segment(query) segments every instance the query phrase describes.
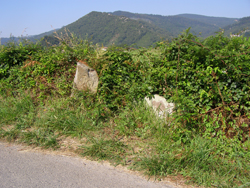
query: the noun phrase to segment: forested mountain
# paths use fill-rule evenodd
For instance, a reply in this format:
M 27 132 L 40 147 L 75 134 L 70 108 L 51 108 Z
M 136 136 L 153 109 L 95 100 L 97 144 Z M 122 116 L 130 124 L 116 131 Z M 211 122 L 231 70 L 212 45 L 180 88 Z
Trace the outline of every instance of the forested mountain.
M 122 44 L 131 45 L 135 43 L 138 46 L 147 46 L 151 45 L 155 42 L 159 41 L 162 38 L 170 38 L 171 34 L 167 31 L 161 28 L 144 21 L 131 19 L 124 16 L 117 16 L 107 13 L 96 12 L 92 12 L 74 22 L 66 26 L 67 29 L 75 34 L 84 38 L 87 36 L 90 38 L 93 43 L 98 43 L 107 46 L 114 44 L 117 45 L 124 45 Z M 58 32 L 64 32 L 64 27 Z
M 108 13 L 102 12 L 97 12 L 93 11 L 74 22 L 60 29 L 57 29 L 57 33 L 64 33 L 66 27 L 71 32 L 84 39 L 87 37 L 94 43 L 98 43 L 105 46 L 113 45 L 129 45 L 136 44 L 136 47 L 145 47 L 163 39 L 170 39 L 177 36 L 182 32 L 190 27 L 191 27 L 190 33 L 191 32 L 197 35 L 201 34 L 202 37 L 208 37 L 223 28 L 228 36 L 232 33 L 234 34 L 250 28 L 250 17 L 240 19 L 234 18 L 213 17 L 191 14 L 181 14 L 173 16 L 166 16 L 147 14 L 129 13 L 131 12 L 117 11 Z M 59 43 L 59 39 L 54 38 L 53 30 L 48 32 L 33 36 L 24 37 L 33 41 L 44 37 L 43 44 L 47 41 L 53 44 Z M 2 38 L 2 44 L 6 43 L 10 38 Z M 245 32 L 245 36 L 250 36 L 249 32 Z M 19 38 L 12 38 L 16 41 Z
M 219 28 L 230 23 L 235 23 L 235 18 L 221 18 L 187 14 L 172 16 L 167 16 L 143 14 L 139 14 L 121 11 L 115 11 L 117 12 L 110 13 L 92 12 L 84 16 L 78 20 L 62 28 L 59 32 L 64 32 L 65 28 L 83 38 L 87 36 L 90 37 L 92 42 L 102 44 L 106 46 L 113 45 L 111 44 L 120 45 L 126 44 L 128 45 L 135 44 L 138 46 L 147 46 L 151 45 L 155 42 L 161 40 L 162 38 L 166 38 L 170 39 L 177 36 L 183 31 L 191 27 L 191 32 L 198 35 L 201 31 L 201 37 L 206 37 L 219 30 Z M 50 37 L 45 40 L 57 42 Z
M 228 18 L 212 17 L 190 14 L 184 14 L 173 16 L 149 15 L 151 14 L 140 14 L 121 11 L 117 11 L 112 13 L 111 14 L 119 16 L 125 16 L 131 18 L 131 19 L 142 20 L 146 21 L 152 24 L 170 32 L 173 36 L 177 36 L 181 32 L 191 27 L 191 32 L 195 34 L 199 34 L 201 31 L 202 37 L 206 37 L 210 35 L 219 30 L 219 28 L 223 27 L 226 25 L 231 24 L 235 22 L 235 18 Z
M 240 35 L 242 34 L 247 37 L 249 37 L 250 35 L 250 17 L 246 17 L 239 19 L 238 22 L 235 23 L 227 26 L 223 28 L 225 32 L 225 34 L 229 36 L 231 34 L 237 35 L 240 34 Z
M 194 14 L 180 14 L 177 16 L 185 17 L 191 19 L 192 19 L 209 24 L 216 26 L 219 28 L 221 28 L 234 23 L 237 22 L 238 18 L 233 18 L 217 17 L 206 16 Z

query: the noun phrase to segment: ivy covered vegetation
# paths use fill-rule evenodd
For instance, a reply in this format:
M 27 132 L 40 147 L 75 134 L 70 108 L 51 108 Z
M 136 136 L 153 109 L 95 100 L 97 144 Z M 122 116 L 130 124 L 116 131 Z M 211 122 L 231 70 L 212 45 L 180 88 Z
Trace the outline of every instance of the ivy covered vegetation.
M 65 149 L 63 144 L 66 139 L 78 140 L 79 146 L 73 151 L 95 159 L 108 160 L 115 164 L 125 165 L 133 169 L 142 171 L 159 179 L 169 176 L 181 175 L 189 183 L 211 187 L 250 187 L 250 181 L 250 63 L 250 39 L 239 37 L 229 38 L 224 36 L 223 32 L 205 39 L 201 39 L 191 34 L 188 30 L 170 42 L 162 41 L 156 43 L 156 47 L 136 49 L 128 47 L 120 47 L 110 46 L 106 52 L 86 40 L 82 40 L 72 35 L 61 36 L 57 46 L 42 47 L 39 43 L 35 44 L 25 40 L 17 44 L 11 43 L 0 47 L 0 136 L 2 140 L 23 142 L 29 145 L 57 149 Z M 80 60 L 84 61 L 97 70 L 99 77 L 98 93 L 93 94 L 76 90 L 72 97 L 74 75 L 76 70 L 76 63 Z M 158 118 L 143 102 L 145 96 L 151 97 L 155 94 L 159 94 L 175 104 L 175 109 L 173 114 L 165 119 Z

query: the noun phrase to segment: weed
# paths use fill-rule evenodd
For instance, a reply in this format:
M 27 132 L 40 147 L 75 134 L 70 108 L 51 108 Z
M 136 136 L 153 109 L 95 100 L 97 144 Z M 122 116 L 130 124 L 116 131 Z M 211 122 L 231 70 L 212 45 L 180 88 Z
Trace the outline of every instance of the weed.
M 99 138 L 101 139 L 95 138 L 89 138 L 89 140 L 87 141 L 91 142 L 91 145 L 89 146 L 83 146 L 83 151 L 82 155 L 85 156 L 89 156 L 95 159 L 106 160 L 111 160 L 111 161 L 116 163 L 120 163 L 124 157 L 126 153 L 126 150 L 127 146 L 117 140 L 104 140 L 104 138 Z

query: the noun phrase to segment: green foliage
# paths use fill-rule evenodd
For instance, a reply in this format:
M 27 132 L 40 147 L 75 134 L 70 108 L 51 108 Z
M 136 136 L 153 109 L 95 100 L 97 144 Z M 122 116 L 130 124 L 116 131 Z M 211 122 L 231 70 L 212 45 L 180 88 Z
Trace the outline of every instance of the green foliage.
M 166 41 L 161 41 L 156 44 L 156 48 L 148 48 L 134 49 L 127 47 L 111 47 L 106 51 L 102 51 L 98 46 L 94 47 L 90 42 L 78 39 L 72 34 L 57 37 L 60 42 L 58 46 L 50 46 L 43 48 L 35 44 L 7 47 L 0 47 L 0 57 L 15 48 L 27 52 L 27 59 L 20 59 L 17 51 L 9 59 L 11 66 L 6 73 L 0 80 L 0 139 L 23 142 L 30 145 L 56 149 L 62 146 L 65 137 L 79 138 L 84 145 L 78 148 L 77 152 L 83 155 L 98 159 L 109 159 L 117 164 L 131 164 L 133 168 L 146 170 L 149 175 L 164 176 L 171 174 L 180 174 L 199 185 L 223 187 L 249 186 L 249 150 L 250 146 L 249 137 L 249 59 L 250 40 L 242 37 L 236 38 L 227 38 L 221 32 L 202 41 L 187 31 L 170 42 Z M 92 94 L 86 91 L 75 91 L 74 96 L 70 97 L 77 60 L 84 60 L 92 67 L 97 70 L 99 78 L 98 94 Z M 150 109 L 141 102 L 145 96 L 150 97 L 154 94 L 158 94 L 175 103 L 176 109 L 172 115 L 162 119 L 158 118 Z M 13 59 L 19 59 L 15 65 Z
M 11 98 L 13 97 L 7 98 L 7 100 L 0 99 L 4 102 L 2 104 L 1 102 L 0 115 L 1 123 L 6 124 L 10 124 L 14 122 L 24 114 L 28 115 L 30 113 L 32 114 L 35 107 L 30 96 L 25 96 L 25 94 L 23 94 L 21 99 Z
M 217 137 L 224 136 L 244 141 L 248 139 L 247 135 L 249 112 L 249 81 L 248 77 L 249 73 L 249 41 L 245 38 L 227 38 L 221 32 L 202 41 L 187 31 L 170 43 L 162 42 L 157 43 L 157 49 L 162 52 L 158 56 L 154 55 L 153 49 L 143 49 L 135 50 L 124 47 L 111 47 L 100 58 L 88 41 L 77 39 L 75 35 L 66 33 L 61 38 L 57 36 L 60 46 L 53 46 L 43 49 L 35 44 L 31 44 L 8 47 L 4 47 L 1 52 L 1 57 L 6 57 L 9 52 L 12 54 L 4 65 L 10 67 L 7 72 L 9 76 L 1 80 L 1 92 L 8 95 L 17 95 L 19 90 L 30 90 L 37 99 L 43 99 L 50 95 L 66 96 L 70 95 L 72 88 L 72 83 L 75 71 L 75 62 L 79 59 L 89 60 L 89 64 L 97 70 L 100 78 L 97 99 L 111 111 L 116 111 L 131 103 L 142 100 L 146 96 L 150 96 L 156 93 L 162 95 L 176 103 L 176 121 L 188 129 L 202 132 L 209 137 Z M 99 114 L 106 113 L 102 108 Z M 19 59 L 24 56 L 30 59 Z M 12 50 L 16 48 L 20 51 Z
M 114 129 L 119 131 L 119 135 L 132 136 L 136 136 L 145 139 L 153 135 L 157 131 L 155 130 L 159 130 L 161 126 L 166 124 L 166 122 L 164 119 L 160 119 L 155 113 L 153 113 L 151 108 L 147 108 L 149 107 L 144 102 L 141 102 L 137 103 L 127 105 L 124 109 L 123 109 L 114 117 L 114 121 L 116 125 Z
M 250 157 L 248 152 L 240 149 L 239 145 L 234 143 L 225 143 L 221 140 L 208 140 L 200 137 L 196 137 L 190 140 L 190 144 L 184 146 L 177 142 L 171 144 L 166 140 L 163 144 L 163 140 L 159 141 L 158 143 L 162 143 L 162 148 L 159 153 L 151 155 L 153 157 L 143 157 L 140 161 L 136 162 L 136 167 L 142 170 L 146 170 L 146 173 L 158 177 L 167 176 L 173 174 L 181 174 L 186 177 L 193 177 L 189 182 L 195 181 L 199 185 L 204 185 L 208 187 L 237 187 L 240 185 L 244 186 L 249 184 L 249 163 L 246 159 Z
M 30 56 L 31 56 L 37 53 L 41 50 L 41 46 L 38 44 L 34 44 L 30 42 L 23 39 L 18 45 L 13 42 L 8 43 L 7 45 L 2 47 L 0 54 L 0 79 L 5 78 L 9 76 L 9 70 L 13 67 L 18 65 L 22 65 L 24 61 L 30 58 Z
M 105 55 L 107 58 L 107 63 L 103 65 L 100 76 L 99 84 L 98 93 L 99 98 L 106 104 L 108 108 L 115 111 L 124 106 L 128 103 L 144 98 L 145 95 L 149 94 L 149 82 L 145 78 L 143 70 L 146 67 L 140 62 L 134 62 L 131 55 L 126 49 L 122 48 L 110 48 Z
M 101 159 L 99 160 L 109 159 L 113 162 L 120 162 L 120 161 L 125 153 L 126 145 L 125 145 L 117 140 L 104 140 L 103 138 L 99 139 L 95 138 L 92 138 L 88 140 L 92 143 L 90 146 L 87 146 L 83 147 L 84 151 L 82 154 L 84 156 L 89 156 L 95 159 Z
M 8 95 L 13 93 L 13 88 L 18 94 L 18 90 L 31 90 L 35 97 L 43 99 L 50 95 L 59 95 L 61 96 L 70 94 L 72 89 L 72 83 L 75 72 L 75 64 L 77 60 L 85 59 L 89 54 L 93 53 L 93 46 L 86 40 L 77 39 L 72 33 L 69 37 L 68 33 L 66 36 L 57 37 L 60 39 L 60 45 L 56 46 L 51 46 L 47 48 L 43 48 L 36 44 L 32 43 L 25 45 L 21 43 L 18 45 L 11 44 L 4 47 L 0 54 L 0 56 L 3 60 L 1 66 L 2 77 L 6 78 L 1 80 L 1 87 L 0 92 Z
M 247 139 L 247 132 L 249 113 L 249 78 L 245 75 L 250 75 L 249 68 L 249 51 L 250 43 L 244 38 L 227 38 L 221 33 L 215 36 L 210 37 L 201 42 L 198 38 L 187 32 L 166 45 L 163 43 L 160 45 L 164 52 L 165 57 L 160 66 L 155 67 L 155 75 L 151 76 L 158 81 L 159 92 L 164 87 L 164 95 L 168 98 L 170 98 L 177 104 L 178 116 L 176 120 L 181 122 L 185 126 L 197 129 L 211 136 L 219 136 L 223 135 L 229 137 L 236 137 L 243 141 Z

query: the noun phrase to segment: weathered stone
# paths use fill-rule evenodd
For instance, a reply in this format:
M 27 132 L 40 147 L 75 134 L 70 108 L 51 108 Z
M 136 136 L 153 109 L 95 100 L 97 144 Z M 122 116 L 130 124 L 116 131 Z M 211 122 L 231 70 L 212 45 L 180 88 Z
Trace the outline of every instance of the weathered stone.
M 168 103 L 164 97 L 157 95 L 153 95 L 155 96 L 151 99 L 150 99 L 147 97 L 145 97 L 145 99 L 148 105 L 152 107 L 157 115 L 162 118 L 173 113 L 174 105 L 174 103 Z
M 74 80 L 74 88 L 78 89 L 79 90 L 87 91 L 87 90 L 93 93 L 95 93 L 97 92 L 99 77 L 98 79 L 98 75 L 96 71 L 87 65 L 87 63 L 83 62 L 77 62 L 77 68 Z

